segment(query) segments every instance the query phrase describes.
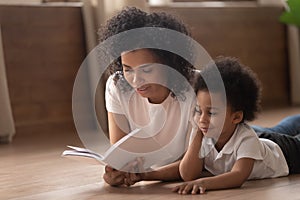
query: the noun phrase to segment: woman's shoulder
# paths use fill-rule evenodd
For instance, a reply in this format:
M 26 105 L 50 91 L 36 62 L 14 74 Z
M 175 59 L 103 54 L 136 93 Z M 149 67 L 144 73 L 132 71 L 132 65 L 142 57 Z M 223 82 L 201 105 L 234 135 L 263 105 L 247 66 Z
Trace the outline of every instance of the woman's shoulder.
M 120 75 L 120 71 L 118 71 L 114 72 L 114 73 L 109 75 L 106 82 L 108 83 L 106 84 L 111 83 L 109 84 L 114 83 L 114 80 L 118 79 L 119 75 L 120 77 L 119 73 Z
M 128 83 L 123 76 L 122 72 L 121 71 L 117 71 L 109 76 L 106 82 L 106 91 L 116 92 L 121 94 L 126 94 L 126 92 L 128 92 L 132 91 L 132 89 L 130 85 Z
M 114 81 L 115 77 L 115 74 L 116 73 L 112 74 L 107 78 L 106 83 L 106 92 L 112 92 L 116 90 L 117 89 L 116 85 Z

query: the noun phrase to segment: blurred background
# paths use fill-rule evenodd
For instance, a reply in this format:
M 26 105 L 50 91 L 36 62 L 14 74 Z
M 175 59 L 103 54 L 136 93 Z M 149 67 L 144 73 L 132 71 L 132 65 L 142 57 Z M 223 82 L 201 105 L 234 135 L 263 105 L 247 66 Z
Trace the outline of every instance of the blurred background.
M 263 85 L 263 97 L 262 101 L 263 109 L 275 109 L 285 107 L 292 107 L 300 105 L 299 83 L 300 67 L 299 36 L 298 27 L 294 25 L 287 25 L 279 20 L 280 16 L 287 10 L 286 0 L 153 0 L 71 0 L 67 1 L 51 0 L 0 0 L 0 142 L 5 143 L 11 142 L 15 133 L 38 132 L 48 129 L 59 130 L 75 130 L 72 115 L 72 90 L 77 71 L 86 56 L 97 44 L 97 29 L 111 16 L 125 6 L 136 6 L 146 11 L 165 11 L 176 15 L 182 19 L 189 27 L 195 40 L 204 47 L 213 58 L 219 55 L 232 56 L 239 58 L 241 62 L 251 67 L 258 75 Z M 102 128 L 107 132 L 106 119 L 106 114 L 103 95 L 104 87 L 102 83 L 96 97 L 96 108 Z

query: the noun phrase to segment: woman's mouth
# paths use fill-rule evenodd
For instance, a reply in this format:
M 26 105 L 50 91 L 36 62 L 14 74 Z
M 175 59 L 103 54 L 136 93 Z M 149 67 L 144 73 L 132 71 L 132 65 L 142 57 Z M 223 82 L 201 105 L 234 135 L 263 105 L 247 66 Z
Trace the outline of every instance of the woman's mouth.
M 147 93 L 147 91 L 149 87 L 150 86 L 143 86 L 136 88 L 136 91 L 141 94 L 144 94 L 146 91 Z
M 136 89 L 139 91 L 144 91 L 148 88 L 146 86 L 143 86 Z

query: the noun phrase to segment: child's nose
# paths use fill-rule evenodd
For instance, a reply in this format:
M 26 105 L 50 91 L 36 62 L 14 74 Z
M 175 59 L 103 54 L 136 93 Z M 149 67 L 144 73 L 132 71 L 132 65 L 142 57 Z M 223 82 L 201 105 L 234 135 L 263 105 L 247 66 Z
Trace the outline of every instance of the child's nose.
M 202 113 L 200 116 L 199 121 L 201 123 L 208 123 L 209 121 L 209 116 L 206 114 Z

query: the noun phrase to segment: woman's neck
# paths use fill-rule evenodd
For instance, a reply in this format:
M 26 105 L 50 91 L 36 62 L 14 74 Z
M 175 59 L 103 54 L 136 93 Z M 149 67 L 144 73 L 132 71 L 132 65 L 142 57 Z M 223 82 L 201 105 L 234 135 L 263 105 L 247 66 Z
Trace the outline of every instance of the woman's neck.
M 164 102 L 166 100 L 170 93 L 170 90 L 167 88 L 163 88 L 159 91 L 157 91 L 157 95 L 154 97 L 152 97 L 148 98 L 149 103 L 156 104 L 160 104 Z

